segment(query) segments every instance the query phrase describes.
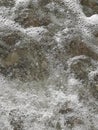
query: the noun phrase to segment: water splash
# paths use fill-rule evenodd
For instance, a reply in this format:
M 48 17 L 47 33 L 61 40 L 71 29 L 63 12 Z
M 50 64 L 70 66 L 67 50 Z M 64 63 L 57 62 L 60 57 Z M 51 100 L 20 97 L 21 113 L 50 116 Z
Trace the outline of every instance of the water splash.
M 58 0 L 54 1 L 48 0 L 1 0 L 0 3 L 0 68 L 0 129 L 3 130 L 98 130 L 98 100 L 98 54 L 97 35 L 98 31 L 97 14 L 87 17 L 82 10 L 81 1 L 77 0 Z

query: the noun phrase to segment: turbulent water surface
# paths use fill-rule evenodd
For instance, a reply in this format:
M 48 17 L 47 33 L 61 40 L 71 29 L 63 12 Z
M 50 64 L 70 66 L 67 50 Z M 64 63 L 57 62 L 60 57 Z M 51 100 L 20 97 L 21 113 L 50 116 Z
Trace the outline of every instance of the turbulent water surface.
M 98 0 L 0 0 L 0 130 L 98 130 L 98 13 Z

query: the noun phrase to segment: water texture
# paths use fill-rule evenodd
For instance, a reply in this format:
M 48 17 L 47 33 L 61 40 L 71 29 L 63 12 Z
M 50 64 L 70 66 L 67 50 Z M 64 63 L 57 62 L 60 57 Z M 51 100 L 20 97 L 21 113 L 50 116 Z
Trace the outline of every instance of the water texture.
M 98 130 L 98 13 L 98 0 L 0 0 L 0 130 Z

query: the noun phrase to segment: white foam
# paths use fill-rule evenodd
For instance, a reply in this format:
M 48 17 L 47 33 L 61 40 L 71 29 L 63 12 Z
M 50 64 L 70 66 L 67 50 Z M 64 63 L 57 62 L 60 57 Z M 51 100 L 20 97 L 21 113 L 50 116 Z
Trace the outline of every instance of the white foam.
M 43 27 L 30 27 L 32 28 L 28 28 L 24 30 L 24 34 L 25 33 L 30 37 L 35 40 L 40 41 L 42 37 L 43 34 L 49 31 Z
M 23 121 L 23 130 L 56 130 L 56 123 L 59 122 L 62 130 L 67 129 L 71 129 L 64 125 L 65 121 L 71 117 L 78 117 L 85 122 L 80 126 L 75 126 L 72 130 L 89 130 L 90 126 L 90 121 L 88 121 L 87 115 L 89 115 L 89 120 L 93 120 L 96 129 L 98 129 L 97 121 L 98 119 L 97 114 L 94 119 L 91 118 L 95 116 L 93 112 L 89 110 L 89 106 L 85 107 L 89 102 L 89 94 L 87 93 L 88 98 L 86 100 L 88 100 L 87 104 L 83 105 L 85 104 L 80 103 L 79 96 L 83 92 L 78 93 L 79 89 L 83 84 L 72 76 L 69 69 L 73 62 L 76 62 L 81 59 L 86 59 L 87 57 L 83 55 L 79 55 L 81 56 L 76 56 L 68 59 L 67 65 L 68 65 L 69 76 L 67 78 L 65 83 L 65 69 L 64 72 L 64 77 L 62 72 L 58 73 L 59 69 L 54 67 L 56 71 L 55 75 L 50 75 L 50 81 L 41 81 L 36 83 L 32 82 L 24 83 L 16 80 L 10 81 L 6 80 L 1 74 L 0 79 L 0 126 L 2 130 L 5 129 L 12 130 L 13 128 L 11 127 L 10 120 L 14 118 L 17 119 L 21 117 Z M 94 40 L 93 31 L 98 25 L 98 16 L 97 14 L 90 17 L 86 17 L 82 11 L 79 4 L 79 0 L 63 0 L 59 1 L 51 2 L 46 6 L 49 12 L 50 19 L 54 30 L 54 36 L 51 36 L 52 41 L 55 48 L 54 41 L 54 38 L 60 47 L 56 46 L 58 50 L 62 48 L 61 44 L 66 44 L 70 41 L 67 39 L 73 40 L 81 37 L 82 41 L 89 47 L 93 50 L 94 53 L 98 54 L 98 49 L 97 44 L 94 44 Z M 20 9 L 26 10 L 31 1 L 35 7 L 38 7 L 38 0 L 15 0 L 15 5 L 12 9 L 14 13 L 9 17 L 6 16 L 10 8 L 2 7 L 3 11 L 0 11 L 1 15 L 0 16 L 0 36 L 3 36 L 8 33 L 17 31 L 21 38 L 27 38 L 27 44 L 32 38 L 32 41 L 35 40 L 40 43 L 40 42 L 43 37 L 48 31 L 49 25 L 45 28 L 44 26 L 38 27 L 33 27 L 25 28 L 18 23 L 14 21 L 16 11 Z M 59 113 L 60 107 L 62 110 L 62 106 L 65 105 L 64 110 L 66 110 L 66 104 L 68 104 L 72 111 L 64 114 Z M 94 76 L 98 73 L 98 69 L 89 73 L 89 80 L 93 80 Z M 56 48 L 49 51 L 55 51 L 49 57 L 56 56 Z M 37 13 L 42 12 L 44 17 L 43 10 L 40 6 Z M 61 15 L 57 11 L 63 13 L 67 10 L 63 16 L 61 23 Z M 90 101 L 95 105 L 96 101 L 92 98 Z M 58 60 L 58 56 L 56 64 L 62 61 L 63 63 L 63 59 Z M 20 41 L 15 45 L 19 47 L 22 41 Z M 64 67 L 66 60 L 66 56 L 64 53 Z M 51 64 L 55 62 L 50 60 Z M 70 32 L 72 28 L 74 31 Z M 61 3 L 61 2 L 63 2 L 63 7 Z M 4 12 L 5 8 L 7 11 Z M 95 27 L 91 25 L 96 25 Z M 51 34 L 51 29 L 49 33 Z M 80 100 L 85 101 L 85 99 Z M 13 114 L 13 117 L 10 115 Z M 46 41 L 46 45 L 48 44 Z M 86 89 L 82 88 L 86 91 Z
M 29 4 L 31 0 L 16 0 L 15 3 L 15 8 L 23 7 L 26 8 Z

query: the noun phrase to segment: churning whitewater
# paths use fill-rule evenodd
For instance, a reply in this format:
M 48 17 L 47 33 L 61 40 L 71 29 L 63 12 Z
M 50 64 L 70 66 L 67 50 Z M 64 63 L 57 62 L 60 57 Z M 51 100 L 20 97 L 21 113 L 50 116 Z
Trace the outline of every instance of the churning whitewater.
M 98 130 L 98 0 L 0 0 L 0 130 Z

